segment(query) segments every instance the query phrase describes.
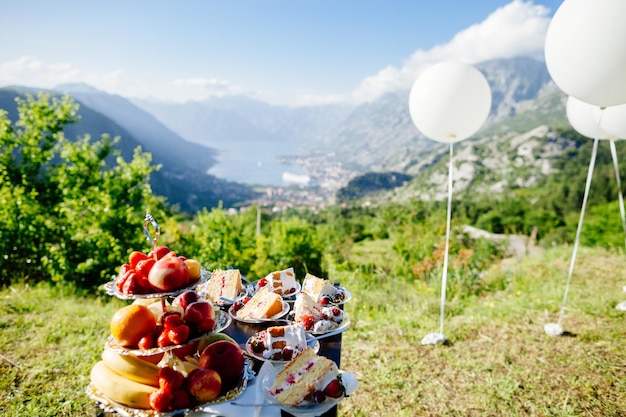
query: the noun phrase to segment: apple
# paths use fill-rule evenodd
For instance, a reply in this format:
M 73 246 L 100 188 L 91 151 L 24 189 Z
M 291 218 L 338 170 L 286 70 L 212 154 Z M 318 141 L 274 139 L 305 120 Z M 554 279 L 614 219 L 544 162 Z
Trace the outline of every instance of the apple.
M 176 256 L 165 256 L 157 261 L 150 270 L 148 277 L 149 284 L 158 291 L 165 292 L 172 291 L 178 289 L 183 288 L 188 284 L 189 278 L 189 271 L 185 263 Z
M 190 304 L 194 302 L 199 301 L 199 296 L 197 292 L 192 290 L 184 292 L 176 297 L 172 302 L 172 305 L 179 305 L 184 311 Z
M 223 390 L 227 391 L 233 388 L 240 382 L 244 367 L 244 357 L 240 347 L 227 340 L 221 340 L 208 345 L 202 352 L 199 359 L 199 366 L 204 369 L 210 369 L 214 370 L 220 375 L 222 383 Z
M 186 381 L 186 391 L 199 403 L 204 403 L 213 400 L 218 396 L 222 389 L 222 381 L 219 373 L 212 369 L 200 368 L 196 368 L 188 374 Z
M 188 305 L 185 310 L 184 319 L 186 323 L 195 324 L 207 319 L 215 319 L 215 313 L 212 304 L 208 301 L 195 301 Z

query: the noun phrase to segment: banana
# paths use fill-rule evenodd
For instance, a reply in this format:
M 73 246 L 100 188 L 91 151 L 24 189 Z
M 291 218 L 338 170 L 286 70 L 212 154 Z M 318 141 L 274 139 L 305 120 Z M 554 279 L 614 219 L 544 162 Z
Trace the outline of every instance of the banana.
M 108 368 L 127 379 L 140 383 L 150 385 L 155 387 L 159 387 L 159 383 L 158 376 L 160 368 L 152 363 L 143 360 L 131 355 L 123 355 L 115 352 L 109 349 L 105 349 L 102 353 L 102 360 Z
M 104 361 L 99 361 L 93 366 L 90 376 L 91 382 L 96 389 L 109 399 L 123 405 L 134 408 L 147 409 L 151 409 L 150 400 L 150 395 L 154 392 L 158 390 L 158 388 L 130 380 L 120 375 L 108 368 Z

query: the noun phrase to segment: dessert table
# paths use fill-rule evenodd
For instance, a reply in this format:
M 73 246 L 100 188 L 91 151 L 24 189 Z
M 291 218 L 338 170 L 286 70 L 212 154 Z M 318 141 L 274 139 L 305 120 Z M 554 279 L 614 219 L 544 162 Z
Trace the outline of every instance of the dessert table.
M 202 411 L 191 412 L 186 416 L 193 417 L 214 417 L 218 416 L 231 417 L 251 416 L 256 417 L 294 417 L 277 406 L 265 406 L 261 407 L 249 406 L 240 406 L 234 405 L 229 402 L 219 404 L 205 406 Z M 256 375 L 249 383 L 242 395 L 233 402 L 244 404 L 256 404 L 263 403 L 264 395 L 260 388 L 262 378 L 265 372 L 274 367 L 270 362 L 264 362 L 250 356 L 252 363 L 252 368 Z M 270 321 L 257 324 L 244 323 L 233 319 L 230 325 L 223 332 L 234 339 L 244 351 L 246 342 L 253 334 L 273 325 L 279 325 L 284 323 Z M 332 360 L 340 367 L 342 337 L 341 333 L 319 339 L 320 344 L 319 355 L 327 357 Z M 319 417 L 337 417 L 337 407 L 335 406 Z M 96 417 L 105 417 L 113 416 L 117 414 L 104 412 L 98 408 Z

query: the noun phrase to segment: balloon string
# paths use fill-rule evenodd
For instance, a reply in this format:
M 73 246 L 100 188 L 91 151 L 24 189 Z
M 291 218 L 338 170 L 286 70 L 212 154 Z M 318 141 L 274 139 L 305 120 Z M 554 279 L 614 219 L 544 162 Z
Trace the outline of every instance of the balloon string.
M 589 165 L 584 194 L 581 211 L 574 243 L 573 252 L 569 268 L 568 277 L 561 308 L 559 316 L 558 324 L 561 325 L 570 285 L 577 253 L 586 205 L 590 188 L 595 161 L 597 153 L 598 144 L 598 140 L 596 137 L 593 144 L 592 153 Z
M 618 191 L 618 195 L 619 205 L 622 222 L 625 238 L 625 248 L 626 246 L 626 216 L 624 208 L 624 203 L 620 177 L 618 163 L 616 148 L 614 140 L 610 140 L 610 146 L 614 167 L 617 185 Z
M 449 149 L 449 163 L 448 186 L 447 218 L 446 221 L 446 235 L 443 270 L 442 277 L 441 305 L 440 310 L 440 334 L 443 335 L 444 329 L 444 314 L 446 294 L 447 284 L 447 277 L 449 246 L 451 215 L 452 192 L 453 178 L 453 144 L 451 141 Z

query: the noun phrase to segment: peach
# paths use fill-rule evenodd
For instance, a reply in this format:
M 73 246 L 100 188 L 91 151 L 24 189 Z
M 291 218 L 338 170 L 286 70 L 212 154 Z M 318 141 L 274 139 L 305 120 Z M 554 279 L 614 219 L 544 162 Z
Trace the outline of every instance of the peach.
M 220 375 L 222 383 L 222 387 L 224 391 L 232 389 L 240 382 L 244 367 L 244 357 L 240 347 L 227 340 L 222 340 L 209 344 L 202 352 L 199 359 L 199 366 L 202 368 L 215 370 Z
M 203 368 L 196 368 L 188 374 L 186 382 L 186 391 L 199 403 L 204 403 L 213 400 L 220 394 L 222 387 L 222 383 L 220 375 L 215 370 Z
M 172 302 L 172 305 L 179 305 L 184 311 L 190 304 L 194 302 L 199 301 L 199 296 L 197 292 L 192 290 L 184 292 L 176 297 Z
M 214 319 L 215 315 L 212 305 L 209 301 L 196 301 L 188 305 L 185 311 L 184 319 L 186 323 L 190 323 L 195 324 L 207 319 Z
M 185 287 L 188 283 L 189 279 L 189 271 L 185 263 L 181 259 L 176 256 L 165 256 L 157 261 L 151 268 L 148 276 L 148 280 L 151 286 L 157 290 L 163 292 L 171 291 Z

